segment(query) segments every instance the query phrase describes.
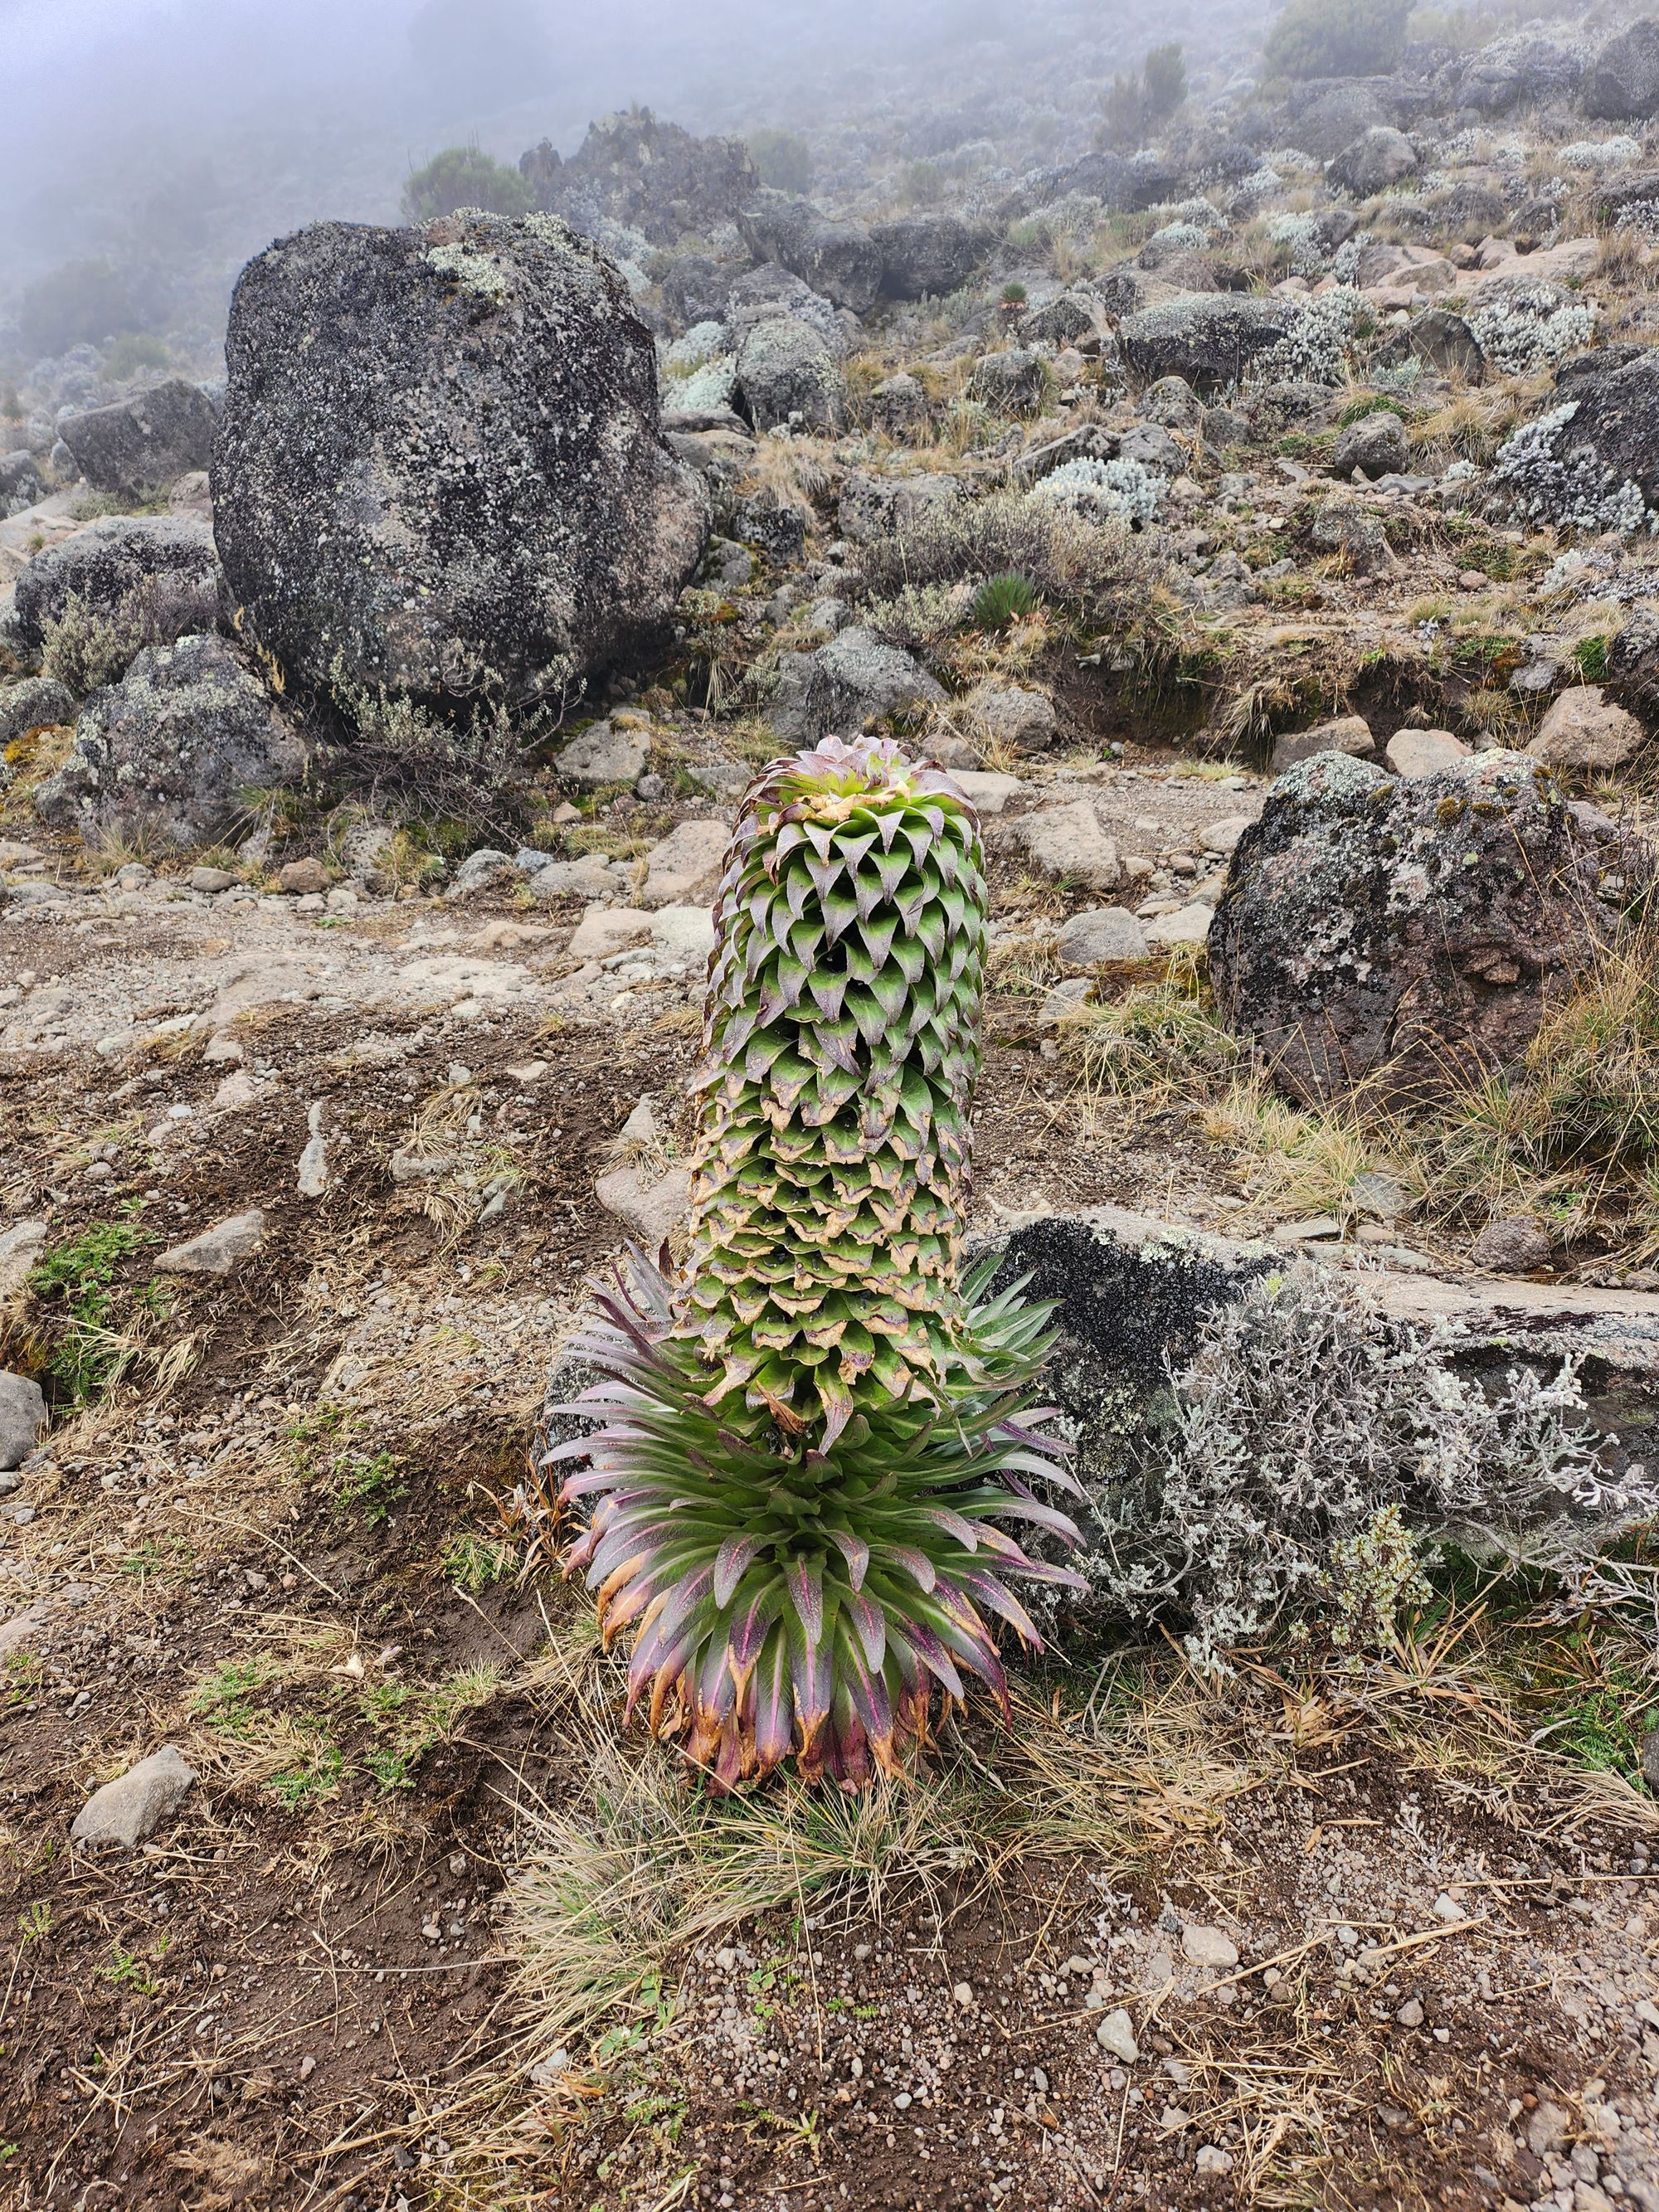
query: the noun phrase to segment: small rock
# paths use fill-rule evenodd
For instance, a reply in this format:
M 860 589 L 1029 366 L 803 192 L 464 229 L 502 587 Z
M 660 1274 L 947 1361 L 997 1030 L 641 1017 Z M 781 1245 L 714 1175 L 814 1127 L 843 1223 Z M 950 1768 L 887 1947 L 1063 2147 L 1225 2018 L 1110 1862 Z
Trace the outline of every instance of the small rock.
M 984 770 L 951 769 L 953 780 L 981 817 L 1002 815 L 1009 800 L 1029 787 L 1021 779 L 1005 773 Z
M 131 1850 L 143 1842 L 179 1805 L 198 1778 L 174 1746 L 165 1745 L 118 1778 L 97 1790 L 76 1817 L 70 1830 L 71 1839 L 84 1845 L 117 1844 Z
M 1202 846 L 1206 852 L 1224 857 L 1231 854 L 1246 830 L 1252 826 L 1255 817 L 1235 816 L 1218 819 L 1205 825 L 1200 834 Z
M 9 1472 L 20 1467 L 33 1450 L 47 1423 L 47 1408 L 40 1386 L 31 1378 L 7 1370 L 0 1370 L 0 1470 Z
M 957 2006 L 965 2008 L 971 2008 L 975 2001 L 970 1986 L 966 1981 L 959 1981 L 953 1984 L 952 1997 Z
M 0 1233 L 0 1302 L 9 1298 L 21 1290 L 44 1249 L 48 1235 L 47 1224 L 40 1218 L 27 1218 L 15 1222 Z
M 186 1243 L 164 1252 L 155 1262 L 158 1271 L 224 1277 L 232 1273 L 238 1262 L 260 1248 L 266 1220 L 263 1210 L 253 1208 L 220 1221 Z M 240 1073 L 228 1079 L 246 1083 L 251 1079 Z
M 1469 756 L 1470 748 L 1449 732 L 1436 729 L 1399 729 L 1389 739 L 1385 750 L 1385 765 L 1399 777 L 1412 779 L 1440 773 Z
M 1369 725 L 1358 715 L 1347 715 L 1326 721 L 1304 731 L 1281 735 L 1275 742 L 1271 763 L 1271 774 L 1277 775 L 1298 763 L 1326 751 L 1336 751 L 1355 757 L 1370 757 L 1376 743 Z
M 1231 2172 L 1234 2165 L 1233 2155 L 1218 2145 L 1206 2144 L 1200 2147 L 1195 2156 L 1195 2169 L 1200 2175 L 1222 2175 Z
M 1540 2158 L 1558 2150 L 1565 2140 L 1570 2124 L 1568 2114 L 1558 2105 L 1547 2099 L 1541 2100 L 1526 2120 L 1525 2138 L 1528 2148 Z
M 557 757 L 556 770 L 562 779 L 584 788 L 597 789 L 613 785 L 633 785 L 646 768 L 649 754 L 649 734 L 637 727 L 617 728 L 608 720 L 593 724 L 573 739 Z
M 194 891 L 207 894 L 216 894 L 233 888 L 240 879 L 234 871 L 203 865 L 191 868 L 187 878 L 188 888 Z
M 285 864 L 277 873 L 278 890 L 283 894 L 299 896 L 324 894 L 329 888 L 330 879 L 326 870 L 321 861 L 312 855 Z
M 1523 1213 L 1504 1217 L 1490 1222 L 1471 1245 L 1468 1256 L 1472 1265 L 1492 1273 L 1529 1273 L 1548 1266 L 1553 1249 L 1550 1236 L 1534 1215 Z
M 260 1087 L 253 1077 L 244 1068 L 238 1067 L 221 1081 L 214 1094 L 211 1104 L 215 1111 L 240 1111 L 257 1103 L 260 1094 Z
M 1415 2028 L 1422 2025 L 1425 2016 L 1424 2008 L 1418 1997 L 1413 1996 L 1405 2001 L 1397 2010 L 1395 2016 L 1398 2024 L 1407 2028 Z
M 1087 909 L 1069 918 L 1059 932 L 1056 950 L 1061 963 L 1072 966 L 1091 966 L 1101 963 L 1146 959 L 1149 951 L 1146 933 L 1139 920 L 1125 908 L 1114 907 Z
M 1606 700 L 1600 686 L 1586 684 L 1563 692 L 1552 704 L 1526 750 L 1531 756 L 1555 768 L 1586 769 L 1616 768 L 1628 760 L 1642 739 L 1641 724 L 1628 711 Z
M 327 1144 L 322 1130 L 323 1103 L 316 1102 L 310 1106 L 307 1115 L 308 1139 L 301 1152 L 297 1168 L 297 1189 L 301 1198 L 319 1199 L 328 1188 L 329 1161 Z
M 594 1190 L 600 1204 L 636 1237 L 652 1255 L 669 1239 L 672 1231 L 683 1221 L 690 1203 L 690 1178 L 688 1170 L 673 1167 L 659 1176 L 647 1180 L 635 1165 L 629 1164 L 617 1166 L 598 1179 Z
M 236 1037 L 220 1031 L 210 1037 L 203 1052 L 204 1063 L 207 1065 L 239 1065 L 245 1060 L 245 1048 Z
M 1216 1927 L 1188 1923 L 1182 1930 L 1182 1948 L 1187 1958 L 1193 1964 L 1211 1967 L 1231 1968 L 1237 1966 L 1239 1955 L 1236 1943 L 1224 1931 Z
M 643 905 L 651 908 L 690 903 L 710 898 L 719 884 L 732 832 L 719 820 L 689 820 L 682 823 L 646 854 L 647 873 L 640 897 Z
M 1465 1919 L 1468 1916 L 1463 1905 L 1448 1893 L 1443 1893 L 1436 1898 L 1432 1909 L 1434 1917 L 1447 1925 Z
M 1054 743 L 1058 724 L 1053 703 L 1045 693 L 1012 686 L 986 684 L 977 688 L 966 702 L 977 725 L 990 742 L 1018 755 L 1046 751 Z
M 693 904 L 672 904 L 659 908 L 652 917 L 651 932 L 653 942 L 659 951 L 674 959 L 706 960 L 714 949 L 715 935 L 712 907 Z
M 1153 917 L 1144 925 L 1148 946 L 1157 951 L 1182 945 L 1201 945 L 1207 941 L 1215 911 L 1206 902 L 1194 901 L 1168 914 Z
M 1072 879 L 1091 891 L 1111 891 L 1117 888 L 1122 878 L 1115 845 L 1103 828 L 1090 799 L 1085 798 L 1063 805 L 1042 808 L 1013 822 L 1006 834 L 1011 842 L 1022 850 L 1042 872 L 1053 878 Z
M 650 940 L 653 927 L 651 915 L 639 909 L 590 905 L 572 937 L 568 951 L 577 959 L 602 961 L 613 954 Z
M 1096 2039 L 1100 2047 L 1128 2065 L 1137 2063 L 1139 2054 L 1129 2014 L 1124 2008 L 1117 2008 L 1107 2014 L 1096 2027 Z

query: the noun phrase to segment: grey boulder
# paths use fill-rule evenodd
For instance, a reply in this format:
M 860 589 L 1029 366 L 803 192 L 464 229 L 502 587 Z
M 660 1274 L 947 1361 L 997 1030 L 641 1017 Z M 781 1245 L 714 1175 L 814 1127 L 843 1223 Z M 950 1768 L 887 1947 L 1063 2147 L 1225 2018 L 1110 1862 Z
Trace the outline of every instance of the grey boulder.
M 0 518 L 4 518 L 29 507 L 46 496 L 46 487 L 39 471 L 34 454 L 25 447 L 0 455 Z
M 1410 140 L 1399 131 L 1385 125 L 1372 126 L 1343 149 L 1327 167 L 1327 182 L 1359 198 L 1368 198 L 1415 173 L 1420 164 Z
M 145 392 L 97 409 L 62 419 L 58 429 L 85 480 L 95 488 L 121 496 L 149 498 L 166 490 L 186 473 L 208 468 L 212 459 L 218 419 L 212 404 L 198 385 L 173 378 Z
M 808 199 L 772 190 L 762 190 L 738 216 L 738 226 L 745 244 L 758 260 L 776 262 L 838 306 L 860 315 L 868 312 L 880 295 L 883 276 L 883 252 L 872 234 L 860 224 L 833 220 Z
M 752 325 L 743 335 L 737 359 L 737 404 L 757 431 L 787 425 L 811 431 L 838 432 L 846 418 L 846 387 L 843 374 L 827 342 L 815 328 L 794 317 L 777 315 Z
M 1547 1007 L 1570 989 L 1596 945 L 1613 935 L 1632 881 L 1651 874 L 1651 860 L 1602 817 L 1577 815 L 1544 767 L 1522 754 L 1498 750 L 1473 756 L 1445 771 L 1407 781 L 1340 754 L 1322 753 L 1279 778 L 1259 822 L 1239 840 L 1208 944 L 1217 1004 L 1230 1028 L 1259 1045 L 1283 1087 L 1300 1099 L 1324 1103 L 1370 1079 L 1388 1095 L 1425 1095 L 1514 1060 L 1534 1036 Z
M 301 742 L 279 720 L 266 694 L 219 637 L 199 635 L 141 651 L 120 683 L 96 695 L 81 715 L 68 761 L 34 795 L 37 812 L 54 826 L 186 848 L 228 834 L 245 813 L 250 792 L 289 782 L 302 771 L 306 757 Z
M 768 716 L 773 728 L 787 743 L 809 744 L 827 734 L 856 732 L 869 718 L 912 713 L 945 702 L 944 689 L 908 653 L 880 640 L 873 632 L 854 626 L 845 629 L 814 654 L 784 655 L 780 668 L 780 690 Z
M 1088 909 L 1069 918 L 1060 927 L 1056 942 L 1057 957 L 1064 965 L 1085 968 L 1104 963 L 1146 959 L 1150 953 L 1146 938 L 1139 919 L 1125 908 L 1113 907 Z
M 701 477 L 662 441 L 653 343 L 622 277 L 590 243 L 549 215 L 510 221 L 471 210 L 407 230 L 324 222 L 276 243 L 243 270 L 230 307 L 225 419 L 212 477 L 216 535 L 227 572 L 262 641 L 304 684 L 376 686 L 428 696 L 465 690 L 487 670 L 511 698 L 541 690 L 552 672 L 596 672 L 665 637 L 675 602 L 702 551 L 711 512 Z
M 1042 406 L 1045 381 L 1045 365 L 1042 356 L 1027 349 L 1010 349 L 982 356 L 974 366 L 968 383 L 968 396 L 999 413 L 1012 415 L 1035 415 Z
M 1250 363 L 1283 341 L 1291 328 L 1292 311 L 1283 300 L 1231 294 L 1187 294 L 1139 310 L 1124 319 L 1118 335 L 1125 360 L 1133 374 L 1147 383 L 1176 374 L 1206 397 L 1241 382 Z
M 606 720 L 592 724 L 569 742 L 557 757 L 557 771 L 561 778 L 585 788 L 598 789 L 617 784 L 631 786 L 646 769 L 649 756 L 649 734 L 639 728 L 618 728 Z
M 27 648 L 39 653 L 48 625 L 61 619 L 72 599 L 81 600 L 94 614 L 113 617 L 137 598 L 158 593 L 199 603 L 204 629 L 216 618 L 222 580 L 211 531 L 200 524 L 169 517 L 105 517 L 36 554 L 18 575 L 15 589 L 15 619 L 20 636 Z
M 76 711 L 74 697 L 62 684 L 48 677 L 27 678 L 0 692 L 0 752 L 15 739 L 41 727 L 61 726 L 74 720 Z
M 31 1454 L 47 1423 L 47 1408 L 40 1386 L 31 1378 L 7 1370 L 0 1370 L 0 1472 L 17 1469 Z
M 1357 468 L 1368 480 L 1405 471 L 1409 456 L 1404 423 L 1392 410 L 1379 410 L 1352 423 L 1340 434 L 1332 455 L 1332 470 L 1337 477 L 1350 477 Z
M 114 1845 L 134 1850 L 176 1810 L 198 1778 L 175 1746 L 165 1745 L 116 1779 L 97 1790 L 76 1817 L 70 1830 L 71 1840 L 84 1846 Z
M 1647 119 L 1659 109 L 1659 20 L 1644 15 L 1608 42 L 1597 57 L 1583 83 L 1584 112 L 1592 118 L 1620 120 Z
M 990 242 L 986 234 L 953 214 L 918 214 L 873 225 L 871 233 L 880 258 L 880 297 L 907 301 L 951 294 L 967 283 L 986 258 Z

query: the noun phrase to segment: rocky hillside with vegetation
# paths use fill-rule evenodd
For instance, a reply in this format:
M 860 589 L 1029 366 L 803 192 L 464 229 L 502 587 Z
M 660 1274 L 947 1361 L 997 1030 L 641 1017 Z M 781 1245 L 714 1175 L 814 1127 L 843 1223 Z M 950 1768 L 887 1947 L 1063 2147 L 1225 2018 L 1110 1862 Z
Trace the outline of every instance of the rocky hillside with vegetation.
M 120 252 L 35 270 L 0 309 L 0 2171 L 8 2204 L 374 2212 L 814 2212 L 1233 2206 L 1659 2211 L 1659 21 L 1292 0 L 1273 15 L 1051 14 L 894 33 L 878 89 L 826 23 L 738 73 L 566 129 L 531 46 L 442 48 L 481 103 L 523 78 L 522 157 L 459 141 L 360 192 L 322 183 L 221 283 L 229 216 L 155 265 Z

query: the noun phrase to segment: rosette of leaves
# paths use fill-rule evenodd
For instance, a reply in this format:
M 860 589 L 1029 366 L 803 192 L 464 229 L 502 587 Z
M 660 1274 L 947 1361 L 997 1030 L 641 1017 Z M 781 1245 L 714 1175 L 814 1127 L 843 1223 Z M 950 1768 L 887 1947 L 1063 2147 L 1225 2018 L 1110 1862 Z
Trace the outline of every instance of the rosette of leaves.
M 690 1261 L 676 1283 L 640 1255 L 607 1287 L 576 1346 L 604 1378 L 567 1410 L 603 1422 L 554 1455 L 580 1462 L 561 1495 L 592 1513 L 568 1560 L 596 1591 L 605 1641 L 632 1632 L 629 1699 L 727 1788 L 795 1756 L 803 1776 L 858 1786 L 875 1771 L 897 1771 L 975 1675 L 1009 1708 L 993 1620 L 1041 1648 L 1009 1577 L 1076 1584 L 1069 1571 L 1030 1558 L 1003 1523 L 1019 1521 L 1075 1541 L 1076 1529 L 1032 1483 L 1070 1485 L 1036 1401 L 1050 1310 L 993 1287 L 994 1263 L 960 1275 L 970 1102 L 977 1066 L 987 913 L 982 853 L 973 810 L 951 781 L 880 742 L 831 740 L 769 766 L 747 793 L 719 895 L 700 1072 Z

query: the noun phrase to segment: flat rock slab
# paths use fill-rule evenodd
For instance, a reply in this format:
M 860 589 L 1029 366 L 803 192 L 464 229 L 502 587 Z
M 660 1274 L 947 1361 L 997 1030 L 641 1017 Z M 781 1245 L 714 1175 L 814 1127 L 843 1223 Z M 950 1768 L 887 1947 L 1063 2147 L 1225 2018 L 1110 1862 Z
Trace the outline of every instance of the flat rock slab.
M 70 1830 L 71 1840 L 85 1846 L 112 1844 L 132 1850 L 141 1844 L 176 1809 L 198 1778 L 175 1747 L 166 1744 L 124 1774 L 97 1790 L 76 1817 Z
M 220 1221 L 193 1238 L 162 1254 L 155 1264 L 160 1272 L 228 1277 L 240 1261 L 258 1249 L 263 1239 L 266 1218 L 260 1209 L 254 1208 Z M 230 1082 L 247 1079 L 232 1077 Z

